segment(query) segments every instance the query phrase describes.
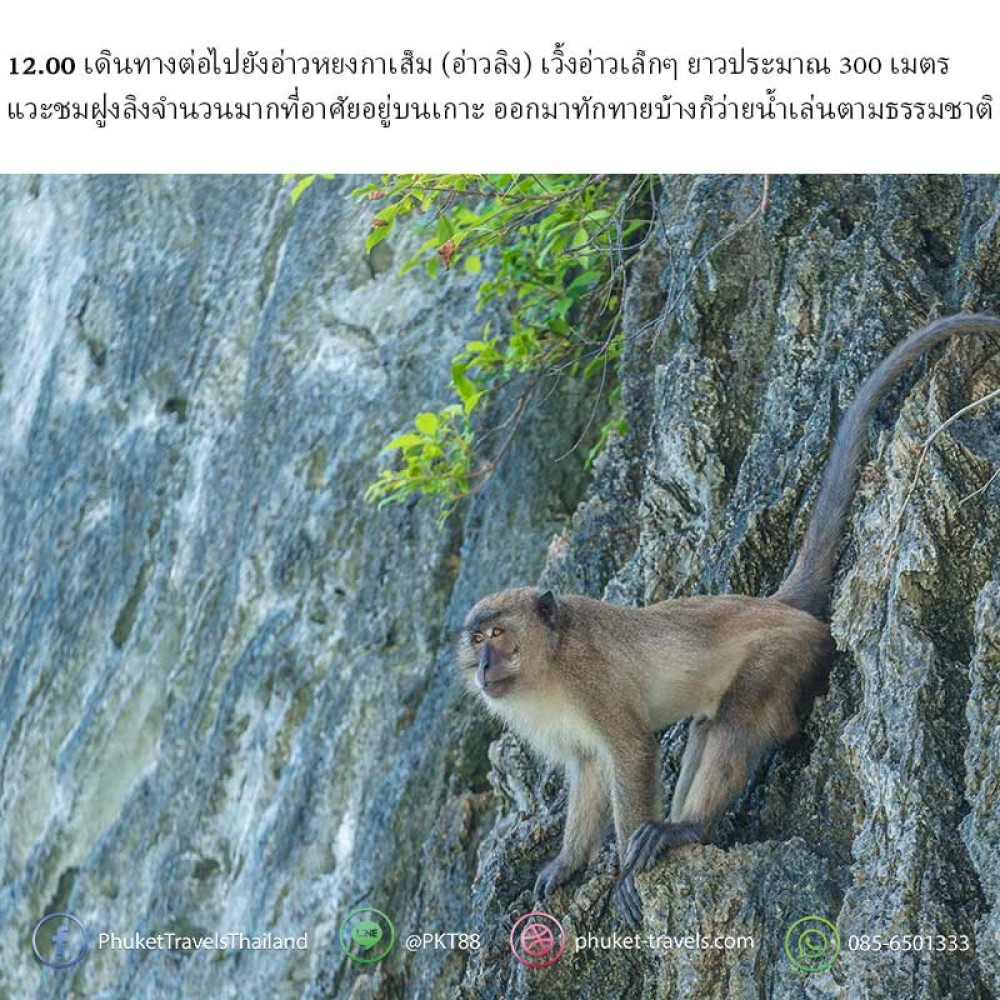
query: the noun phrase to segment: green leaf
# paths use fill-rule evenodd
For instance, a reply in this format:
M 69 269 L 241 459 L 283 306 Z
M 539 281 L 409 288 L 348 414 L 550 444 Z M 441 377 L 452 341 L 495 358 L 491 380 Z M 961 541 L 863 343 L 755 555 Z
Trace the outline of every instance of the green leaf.
M 290 194 L 291 204 L 296 205 L 298 201 L 307 189 L 312 185 L 316 178 L 316 175 L 306 175 L 299 180 L 294 186 Z
M 392 224 L 380 227 L 371 231 L 367 238 L 365 243 L 366 251 L 370 252 L 373 248 L 383 241 L 388 236 L 392 229 Z
M 422 412 L 416 416 L 414 423 L 417 428 L 422 434 L 430 436 L 436 432 L 440 422 L 436 414 L 429 412 Z
M 591 288 L 595 284 L 599 277 L 594 271 L 584 271 L 573 280 L 566 290 L 568 295 L 578 295 L 582 292 Z
M 442 215 L 438 217 L 436 228 L 436 236 L 438 241 L 442 244 L 452 237 L 454 229 L 450 221 L 447 216 Z
M 473 411 L 484 394 L 483 390 L 478 390 L 473 382 L 466 375 L 467 364 L 459 363 L 454 363 L 451 370 L 452 374 L 452 381 L 463 404 L 464 413 L 466 416 Z
M 460 397 L 464 400 L 475 391 L 475 387 L 472 382 L 465 374 L 468 365 L 464 363 L 453 363 L 451 367 L 451 375 L 452 381 Z
M 422 444 L 424 439 L 418 435 L 411 433 L 405 433 L 390 440 L 384 447 L 383 451 L 400 450 L 404 450 L 413 446 Z

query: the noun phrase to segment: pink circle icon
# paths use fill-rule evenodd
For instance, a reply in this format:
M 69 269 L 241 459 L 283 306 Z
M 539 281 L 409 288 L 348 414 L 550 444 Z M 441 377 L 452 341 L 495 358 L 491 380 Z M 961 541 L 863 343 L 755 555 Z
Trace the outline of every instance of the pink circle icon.
M 565 932 L 560 922 L 550 914 L 543 911 L 533 911 L 517 920 L 511 929 L 510 938 L 510 947 L 516 960 L 529 968 L 543 968 L 554 964 L 562 955 L 565 949 Z

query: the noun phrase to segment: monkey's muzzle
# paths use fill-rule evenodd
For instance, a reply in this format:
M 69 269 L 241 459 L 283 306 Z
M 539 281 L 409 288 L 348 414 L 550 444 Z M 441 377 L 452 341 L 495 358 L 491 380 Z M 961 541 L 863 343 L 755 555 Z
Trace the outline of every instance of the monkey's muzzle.
M 513 686 L 514 676 L 504 668 L 499 653 L 487 643 L 483 649 L 477 671 L 477 682 L 484 695 L 491 698 L 497 698 L 503 695 Z

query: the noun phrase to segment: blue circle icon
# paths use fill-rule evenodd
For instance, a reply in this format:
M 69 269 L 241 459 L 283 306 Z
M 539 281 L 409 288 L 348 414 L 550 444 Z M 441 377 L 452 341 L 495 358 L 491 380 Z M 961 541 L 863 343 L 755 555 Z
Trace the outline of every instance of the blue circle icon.
M 77 918 L 65 913 L 53 913 L 45 916 L 35 926 L 32 936 L 32 948 L 38 961 L 50 968 L 59 969 L 69 968 L 77 964 L 83 957 L 87 949 L 87 933 L 85 927 Z

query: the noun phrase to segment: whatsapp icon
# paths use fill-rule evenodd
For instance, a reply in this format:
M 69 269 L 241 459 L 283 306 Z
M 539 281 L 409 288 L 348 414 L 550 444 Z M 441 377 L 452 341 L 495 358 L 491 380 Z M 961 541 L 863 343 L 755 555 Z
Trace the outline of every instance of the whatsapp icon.
M 340 941 L 342 949 L 346 956 L 353 961 L 364 964 L 377 963 L 386 957 L 392 949 L 395 939 L 394 927 L 386 914 L 379 910 L 371 907 L 361 907 L 350 912 L 342 924 L 340 931 Z

